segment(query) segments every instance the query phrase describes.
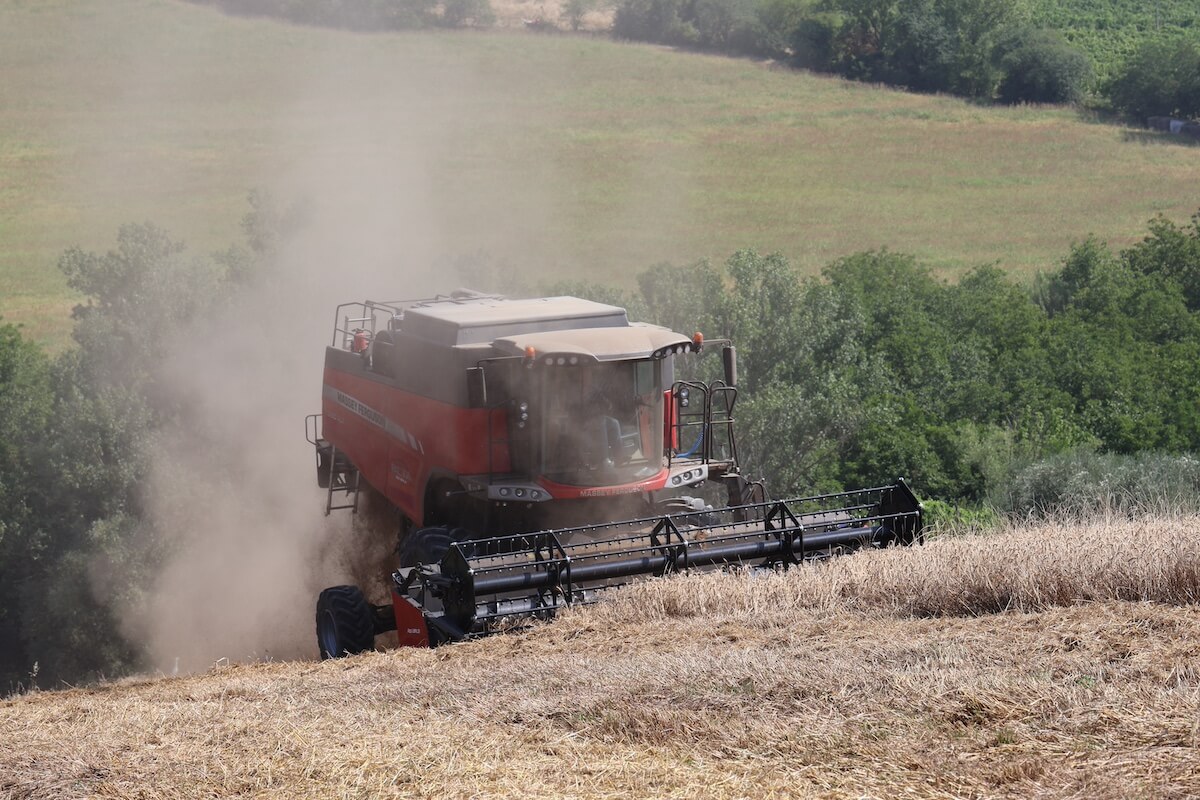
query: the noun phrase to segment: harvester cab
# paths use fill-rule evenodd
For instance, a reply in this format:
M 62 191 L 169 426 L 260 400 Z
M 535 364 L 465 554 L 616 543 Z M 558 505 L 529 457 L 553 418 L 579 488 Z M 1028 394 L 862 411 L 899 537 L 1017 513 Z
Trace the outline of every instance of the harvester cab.
M 307 418 L 308 441 L 315 447 L 318 485 L 327 490 L 326 511 L 355 508 L 365 481 L 397 509 L 400 518 L 399 569 L 392 577 L 391 605 L 371 606 L 356 586 L 326 588 L 318 601 L 317 630 L 323 658 L 371 649 L 376 633 L 396 628 L 402 644 L 430 645 L 486 633 L 515 615 L 548 616 L 561 606 L 593 600 L 597 592 L 639 575 L 739 563 L 782 567 L 816 553 L 919 539 L 920 507 L 905 484 L 771 504 L 762 485 L 741 475 L 734 426 L 738 369 L 733 344 L 629 321 L 623 308 L 570 297 L 512 299 L 462 290 L 418 301 L 350 303 L 339 307 L 325 361 L 321 414 Z M 691 361 L 719 351 L 719 377 L 702 380 Z
M 724 376 L 711 382 L 675 380 L 675 359 L 705 350 L 702 335 L 686 336 L 655 326 L 630 323 L 623 308 L 567 297 L 518 300 L 460 291 L 444 297 L 399 303 L 371 301 L 340 306 L 325 364 L 322 414 L 309 417 L 309 438 L 316 448 L 319 485 L 328 490 L 327 512 L 356 503 L 363 480 L 391 501 L 412 529 L 441 525 L 470 532 L 473 537 L 539 530 L 647 514 L 687 488 L 724 480 L 739 499 L 750 491 L 738 468 L 734 428 L 736 354 L 729 342 L 708 343 L 723 353 Z

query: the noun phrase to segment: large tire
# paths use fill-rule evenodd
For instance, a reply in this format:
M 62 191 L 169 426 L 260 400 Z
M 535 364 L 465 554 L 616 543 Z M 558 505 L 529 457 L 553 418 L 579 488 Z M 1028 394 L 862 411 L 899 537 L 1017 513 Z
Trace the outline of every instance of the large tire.
M 355 586 L 335 586 L 323 590 L 319 596 L 316 613 L 316 633 L 322 659 L 337 658 L 374 649 L 375 615 L 372 608 L 359 588 Z
M 452 529 L 440 526 L 414 529 L 408 532 L 401 540 L 398 550 L 400 567 L 409 567 L 425 564 L 439 563 L 447 552 L 452 542 L 469 538 L 467 532 L 460 528 Z

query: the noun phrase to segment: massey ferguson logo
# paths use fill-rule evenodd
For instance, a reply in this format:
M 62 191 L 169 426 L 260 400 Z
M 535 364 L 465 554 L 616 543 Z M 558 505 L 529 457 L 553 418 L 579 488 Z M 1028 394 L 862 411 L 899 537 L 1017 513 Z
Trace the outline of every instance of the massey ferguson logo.
M 644 484 L 629 486 L 603 487 L 586 489 L 579 491 L 579 496 L 584 497 L 594 497 L 613 496 L 639 493 L 646 490 Z
M 382 428 L 386 428 L 386 421 L 384 416 L 355 398 L 343 392 L 339 391 L 335 394 L 337 402 L 361 417 Z
M 345 392 L 326 385 L 323 389 L 324 396 L 363 419 L 383 429 L 391 436 L 417 453 L 424 453 L 423 445 L 413 434 L 396 422 L 387 418 L 383 414 L 349 394 Z

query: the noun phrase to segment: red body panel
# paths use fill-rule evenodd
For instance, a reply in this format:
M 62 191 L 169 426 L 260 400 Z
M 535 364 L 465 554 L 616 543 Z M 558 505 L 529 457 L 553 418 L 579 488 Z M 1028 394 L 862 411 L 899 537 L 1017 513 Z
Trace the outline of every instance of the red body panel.
M 425 489 L 436 471 L 458 476 L 489 473 L 489 412 L 492 416 L 492 435 L 503 440 L 506 430 L 505 412 L 462 408 L 404 391 L 384 382 L 326 367 L 322 402 L 323 436 L 356 465 L 362 477 L 416 523 L 423 524 Z M 505 441 L 492 443 L 492 471 L 501 472 L 509 470 L 509 457 Z
M 414 600 L 401 594 L 394 586 L 391 593 L 393 609 L 397 626 L 398 644 L 402 647 L 430 647 L 428 628 L 421 610 Z

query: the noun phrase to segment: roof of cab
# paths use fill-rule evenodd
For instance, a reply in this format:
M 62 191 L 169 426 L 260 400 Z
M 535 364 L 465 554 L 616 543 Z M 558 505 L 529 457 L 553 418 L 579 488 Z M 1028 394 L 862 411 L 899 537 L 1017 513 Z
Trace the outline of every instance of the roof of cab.
M 404 310 L 403 333 L 447 346 L 489 344 L 497 339 L 527 334 L 590 328 L 613 328 L 630 327 L 626 311 L 619 307 L 573 297 L 562 296 L 549 298 L 517 299 L 490 297 L 444 300 L 417 304 Z
M 496 350 L 503 355 L 517 356 L 527 354 L 532 347 L 535 359 L 545 359 L 546 363 L 569 364 L 648 358 L 672 347 L 684 348 L 692 345 L 691 339 L 662 327 L 636 323 L 627 327 L 598 330 L 577 329 L 523 334 L 499 339 L 495 343 Z

